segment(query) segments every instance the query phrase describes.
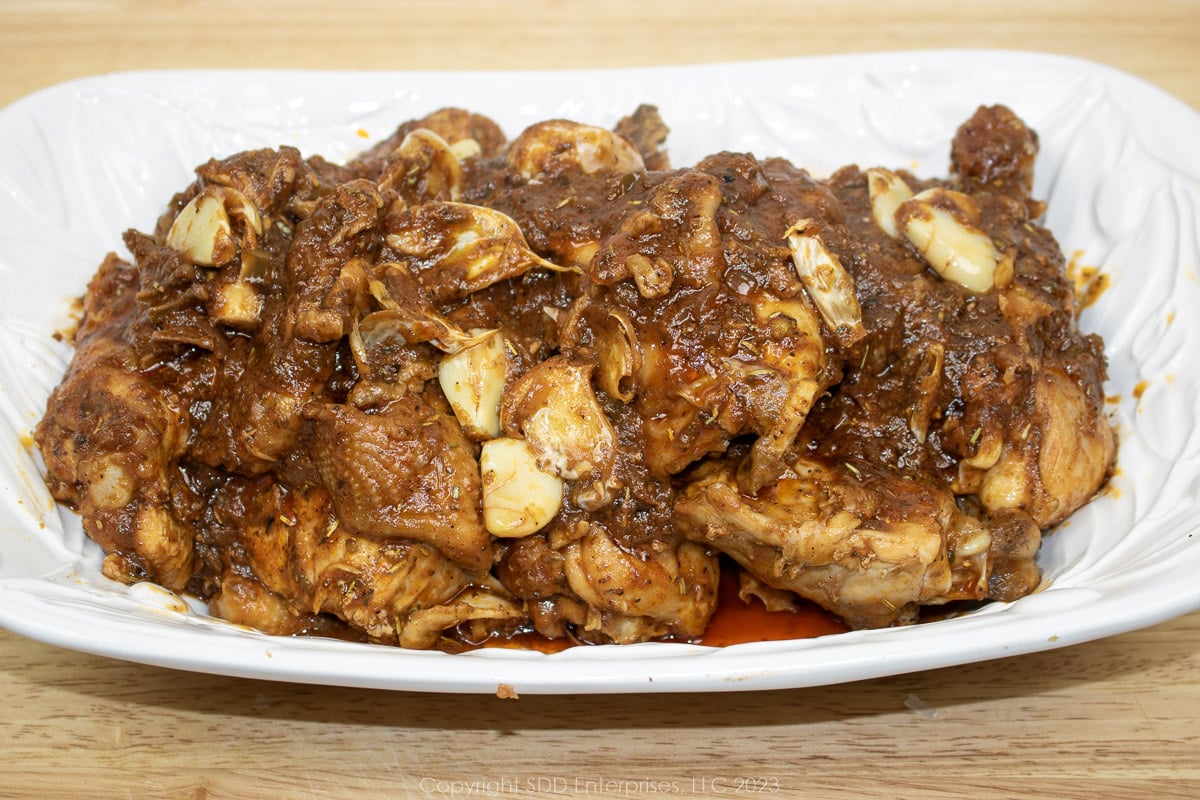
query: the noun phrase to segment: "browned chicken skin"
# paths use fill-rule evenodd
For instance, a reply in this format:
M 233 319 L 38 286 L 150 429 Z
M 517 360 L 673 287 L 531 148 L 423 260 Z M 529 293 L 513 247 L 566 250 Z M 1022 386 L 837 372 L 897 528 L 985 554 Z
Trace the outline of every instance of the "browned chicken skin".
M 676 508 L 682 525 L 696 540 L 708 542 L 724 551 L 766 585 L 793 591 L 839 613 L 851 627 L 880 627 L 904 619 L 912 622 L 920 605 L 986 597 L 989 536 L 978 520 L 958 509 L 951 494 L 936 484 L 862 462 L 833 464 L 802 457 L 792 463 L 788 473 L 755 497 L 739 492 L 729 464 L 708 464 L 686 488 Z
M 152 579 L 172 589 L 185 588 L 193 569 L 192 533 L 173 510 L 172 467 L 185 449 L 187 419 L 183 400 L 137 368 L 137 356 L 128 343 L 128 323 L 136 314 L 136 272 L 123 262 L 110 255 L 92 281 L 84 302 L 85 319 L 77 333 L 77 350 L 66 376 L 50 398 L 47 413 L 36 431 L 47 470 L 47 482 L 55 498 L 80 510 L 85 532 L 107 551 L 103 573 L 113 579 L 129 581 Z
M 561 119 L 533 125 L 509 143 L 492 120 L 453 108 L 402 124 L 393 136 L 342 167 L 286 149 L 250 151 L 202 165 L 150 234 L 127 233 L 131 264 L 110 256 L 89 286 L 75 357 L 36 432 L 54 497 L 80 511 L 86 532 L 106 549 L 105 574 L 122 581 L 151 580 L 207 598 L 215 615 L 273 633 L 326 635 L 453 651 L 528 632 L 590 644 L 700 638 L 716 606 L 720 568 L 732 562 L 761 593 L 809 598 L 858 628 L 917 622 L 921 607 L 963 600 L 1016 599 L 1037 587 L 1040 535 L 1094 496 L 1109 474 L 1116 444 L 1102 411 L 1103 344 L 1077 331 L 1075 302 L 1056 243 L 1036 222 L 1043 206 L 1030 197 L 1037 136 L 1006 108 L 981 108 L 955 137 L 947 182 L 849 166 L 823 181 L 783 160 L 720 152 L 687 169 L 670 168 L 665 124 L 644 105 L 610 131 Z

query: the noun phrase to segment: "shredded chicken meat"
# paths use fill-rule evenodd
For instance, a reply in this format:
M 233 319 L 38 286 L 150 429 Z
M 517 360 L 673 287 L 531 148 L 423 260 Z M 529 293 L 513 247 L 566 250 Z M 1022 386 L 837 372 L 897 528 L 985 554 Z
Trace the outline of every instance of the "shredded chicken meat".
M 35 433 L 54 497 L 79 511 L 86 533 L 105 549 L 104 574 L 121 582 L 151 581 L 207 599 L 214 615 L 276 634 L 316 634 L 455 651 L 530 633 L 583 644 L 699 639 L 714 612 L 722 569 L 783 606 L 798 595 L 858 628 L 917 622 L 923 607 L 1018 598 L 1037 588 L 1040 537 L 1099 492 L 1114 465 L 1116 443 L 1103 411 L 1103 342 L 1077 328 L 1078 308 L 1058 244 L 1037 221 L 1045 208 L 1031 195 L 1037 136 L 1006 107 L 981 107 L 953 139 L 948 180 L 926 180 L 896 169 L 847 167 L 823 180 L 784 160 L 723 151 L 684 169 L 670 166 L 658 111 L 645 105 L 610 130 L 563 119 L 536 123 L 509 141 L 491 119 L 453 108 L 414 121 L 344 166 L 286 148 L 245 152 L 201 165 L 150 233 L 127 232 L 128 259 L 109 255 L 88 287 L 73 360 Z

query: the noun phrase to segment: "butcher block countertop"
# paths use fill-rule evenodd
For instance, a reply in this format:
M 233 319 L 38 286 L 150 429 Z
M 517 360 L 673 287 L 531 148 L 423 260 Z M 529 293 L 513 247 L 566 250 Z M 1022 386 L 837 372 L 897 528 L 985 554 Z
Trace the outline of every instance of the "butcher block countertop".
M 1200 612 L 1137 631 L 1038 654 L 821 688 L 716 694 L 545 696 L 442 695 L 294 685 L 168 670 L 80 654 L 0 631 L 0 798 L 180 798 L 678 797 L 1015 798 L 1200 798 Z M 7 0 L 0 5 L 0 106 L 61 81 L 115 71 L 176 68 L 447 69 L 531 69 L 688 64 L 871 51 L 943 48 L 1002 48 L 1065 54 L 1104 63 L 1137 75 L 1200 109 L 1200 4 L 1193 2 L 949 2 L 839 2 L 556 0 L 422 0 L 418 2 L 171 0 Z

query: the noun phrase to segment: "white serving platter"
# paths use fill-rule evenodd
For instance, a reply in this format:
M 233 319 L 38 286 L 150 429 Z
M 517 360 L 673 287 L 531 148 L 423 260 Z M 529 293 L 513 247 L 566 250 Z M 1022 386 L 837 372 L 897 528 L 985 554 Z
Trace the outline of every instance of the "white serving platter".
M 1054 56 L 996 51 L 945 51 L 861 55 L 655 69 L 487 73 L 385 73 L 230 71 L 125 73 L 86 79 L 50 88 L 0 110 L 0 513 L 0 625 L 39 641 L 136 662 L 234 676 L 386 689 L 493 693 L 503 683 L 521 694 L 754 690 L 829 684 L 1040 651 L 1143 627 L 1200 608 L 1200 357 L 1200 115 L 1158 89 L 1108 67 Z M 1034 194 L 1050 202 L 1046 221 L 1071 259 L 1104 271 L 1112 285 L 1082 314 L 1081 327 L 1104 335 L 1108 346 L 1112 421 L 1121 438 L 1118 471 L 1108 491 L 1048 537 L 1040 556 L 1045 588 L 1018 601 L 919 626 L 717 648 L 678 644 L 575 648 L 557 654 L 491 649 L 456 656 L 318 639 L 272 637 L 211 619 L 197 601 L 184 602 L 152 586 L 123 587 L 100 576 L 101 553 L 82 533 L 77 516 L 52 504 L 29 436 L 71 353 L 51 336 L 70 322 L 72 304 L 107 251 L 122 251 L 120 233 L 131 227 L 148 231 L 172 194 L 187 184 L 197 163 L 248 148 L 286 144 L 339 161 L 385 137 L 402 121 L 451 104 L 488 114 L 512 137 L 533 121 L 559 116 L 608 126 L 643 102 L 657 105 L 672 130 L 668 143 L 673 163 L 683 166 L 720 149 L 784 156 L 820 175 L 846 163 L 907 167 L 922 175 L 945 175 L 952 132 L 979 104 L 1006 103 L 1039 132 L 1041 144 Z

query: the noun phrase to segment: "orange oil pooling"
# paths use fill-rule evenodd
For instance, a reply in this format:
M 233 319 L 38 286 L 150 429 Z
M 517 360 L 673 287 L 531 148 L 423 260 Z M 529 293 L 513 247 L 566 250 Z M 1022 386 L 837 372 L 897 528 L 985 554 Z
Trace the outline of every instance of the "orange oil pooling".
M 795 610 L 769 611 L 757 597 L 744 602 L 739 596 L 737 576 L 726 570 L 722 575 L 717 609 L 699 643 L 711 646 L 724 646 L 759 641 L 774 641 L 815 637 L 829 634 L 846 632 L 848 628 L 841 622 L 816 605 L 801 601 Z

